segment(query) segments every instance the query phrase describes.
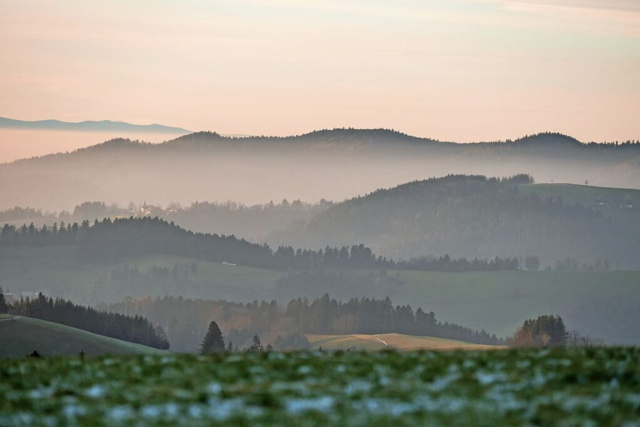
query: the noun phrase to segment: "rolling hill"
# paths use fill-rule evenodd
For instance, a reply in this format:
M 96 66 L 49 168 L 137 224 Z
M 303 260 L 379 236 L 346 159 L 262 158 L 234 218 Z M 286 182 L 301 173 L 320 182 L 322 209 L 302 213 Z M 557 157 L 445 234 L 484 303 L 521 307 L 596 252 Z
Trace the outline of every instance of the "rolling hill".
M 284 231 L 273 233 L 269 240 L 273 245 L 286 244 L 306 248 L 322 248 L 328 245 L 346 245 L 363 243 L 378 254 L 396 259 L 408 259 L 412 257 L 449 255 L 453 257 L 479 258 L 539 256 L 543 266 L 555 267 L 557 262 L 572 258 L 580 265 L 607 261 L 612 268 L 640 269 L 640 190 L 602 189 L 583 186 L 532 185 L 520 182 L 523 178 L 497 180 L 480 176 L 452 176 L 413 182 L 334 204 L 304 223 L 297 224 Z M 610 207 L 599 206 L 605 199 Z
M 343 283 L 339 290 L 347 298 L 354 296 L 391 297 L 396 304 L 410 304 L 413 308 L 436 312 L 439 319 L 493 332 L 502 337 L 510 335 L 524 320 L 543 314 L 559 314 L 565 319 L 568 327 L 593 336 L 603 338 L 610 344 L 640 344 L 636 326 L 640 321 L 640 314 L 636 308 L 640 303 L 640 271 L 502 271 L 453 273 L 422 271 L 390 271 L 386 274 L 395 280 L 389 286 L 379 282 L 381 272 L 369 270 L 347 270 L 338 273 Z M 339 299 L 333 284 L 327 283 L 309 288 L 292 288 L 281 281 L 286 276 L 286 272 L 206 261 L 160 254 L 133 257 L 116 263 L 95 265 L 79 262 L 74 247 L 53 247 L 44 248 L 5 248 L 0 251 L 0 286 L 18 295 L 24 291 L 43 291 L 50 295 L 60 296 L 82 304 L 96 304 L 100 302 L 120 302 L 129 297 L 180 295 L 186 298 L 223 299 L 244 302 L 275 299 L 285 305 L 293 297 L 316 298 L 327 292 Z M 371 278 L 373 284 L 365 288 L 356 286 L 364 278 Z M 127 274 L 133 269 L 139 270 L 136 275 Z
M 473 350 L 498 349 L 502 347 L 496 346 L 480 345 L 453 340 L 431 337 L 413 336 L 394 333 L 389 334 L 367 335 L 362 334 L 348 335 L 315 335 L 309 334 L 307 337 L 313 349 L 334 350 L 345 350 L 354 348 L 358 350 L 375 351 L 387 349 L 393 349 L 403 351 L 430 350 Z
M 7 358 L 22 357 L 36 350 L 43 356 L 77 356 L 80 350 L 84 351 L 86 355 L 91 356 L 110 354 L 116 355 L 121 354 L 138 354 L 159 355 L 168 353 L 164 351 L 99 335 L 67 326 L 37 319 L 22 317 L 9 321 L 5 315 L 4 319 L 0 319 L 0 358 Z
M 635 225 L 640 227 L 640 190 L 621 188 L 598 187 L 587 185 L 565 184 L 534 184 L 530 185 L 520 185 L 519 190 L 522 195 L 535 194 L 542 198 L 561 199 L 563 203 L 571 205 L 579 205 L 587 207 L 599 212 L 606 216 L 611 218 L 622 224 Z
M 563 135 L 542 134 L 511 141 L 471 144 L 456 144 L 415 137 L 389 130 L 336 129 L 288 137 L 225 137 L 216 133 L 202 132 L 186 135 L 161 144 L 149 144 L 123 139 L 117 139 L 66 154 L 57 154 L 0 165 L 0 209 L 27 206 L 49 210 L 68 210 L 87 200 L 98 200 L 125 205 L 132 200 L 166 205 L 172 202 L 189 203 L 198 200 L 220 201 L 233 200 L 247 204 L 267 203 L 284 199 L 314 202 L 321 199 L 342 200 L 408 182 L 455 173 L 507 176 L 525 172 L 533 175 L 541 182 L 562 182 L 581 183 L 588 180 L 594 185 L 640 188 L 640 144 L 616 145 L 584 144 Z

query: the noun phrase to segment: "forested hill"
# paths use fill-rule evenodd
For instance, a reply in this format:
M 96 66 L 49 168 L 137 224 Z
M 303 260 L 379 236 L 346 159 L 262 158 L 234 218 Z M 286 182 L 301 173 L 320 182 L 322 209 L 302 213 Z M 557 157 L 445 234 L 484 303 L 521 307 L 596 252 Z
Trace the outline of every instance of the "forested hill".
M 408 182 L 455 173 L 507 176 L 525 172 L 534 175 L 539 182 L 559 182 L 582 183 L 587 180 L 593 185 L 634 188 L 640 188 L 640 143 L 585 144 L 564 135 L 547 133 L 509 141 L 461 144 L 414 137 L 391 130 L 335 129 L 288 137 L 226 137 L 210 132 L 193 133 L 158 145 L 120 138 L 71 153 L 52 155 L 0 165 L 0 210 L 18 206 L 29 206 L 46 210 L 68 210 L 87 200 L 98 200 L 125 205 L 132 200 L 145 200 L 154 205 L 175 202 L 186 204 L 201 200 L 216 201 L 234 200 L 247 204 L 262 204 L 285 199 L 315 202 L 324 199 L 338 201 Z
M 100 265 L 122 262 L 134 257 L 153 254 L 163 254 L 223 263 L 286 271 L 304 271 L 326 269 L 405 269 L 447 271 L 493 271 L 518 269 L 520 263 L 514 258 L 497 258 L 490 260 L 470 260 L 445 257 L 412 263 L 398 263 L 380 256 L 376 257 L 370 249 L 361 244 L 348 247 L 328 247 L 316 251 L 296 249 L 289 246 L 280 246 L 274 251 L 268 245 L 251 243 L 233 236 L 192 232 L 158 218 L 143 217 L 139 218 L 129 218 L 96 220 L 92 226 L 86 220 L 79 224 L 56 224 L 37 228 L 33 225 L 18 227 L 5 223 L 0 232 L 0 249 L 22 247 L 35 248 L 69 246 L 77 249 L 77 258 L 83 262 Z
M 538 256 L 544 266 L 556 267 L 557 262 L 567 263 L 566 269 L 572 269 L 586 263 L 603 263 L 615 268 L 640 268 L 640 211 L 623 200 L 613 200 L 605 202 L 624 205 L 625 216 L 614 218 L 592 208 L 577 204 L 564 203 L 561 197 L 539 197 L 528 184 L 526 176 L 500 180 L 477 176 L 449 176 L 444 178 L 414 182 L 385 190 L 381 190 L 334 205 L 303 224 L 274 235 L 272 239 L 275 243 L 285 242 L 300 247 L 321 247 L 329 242 L 340 245 L 361 241 L 377 253 L 397 259 L 405 259 L 420 255 L 443 255 L 488 258 L 495 256 Z

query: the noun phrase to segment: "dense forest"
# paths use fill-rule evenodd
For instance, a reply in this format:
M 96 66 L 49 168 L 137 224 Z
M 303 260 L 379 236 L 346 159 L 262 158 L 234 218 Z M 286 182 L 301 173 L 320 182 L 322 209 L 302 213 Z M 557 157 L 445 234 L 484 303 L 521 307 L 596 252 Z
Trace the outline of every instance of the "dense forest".
M 40 294 L 32 299 L 21 299 L 12 304 L 12 312 L 19 315 L 40 319 L 73 327 L 108 337 L 161 349 L 168 349 L 170 345 L 162 326 L 155 327 L 146 319 L 138 315 L 133 316 L 124 314 L 110 313 L 75 304 L 60 298 L 48 298 Z
M 30 246 L 35 247 L 65 245 L 77 245 L 79 257 L 87 262 L 108 264 L 126 260 L 131 257 L 149 254 L 168 254 L 203 260 L 288 271 L 301 271 L 330 268 L 339 269 L 416 269 L 450 271 L 482 271 L 513 270 L 519 267 L 519 261 L 512 258 L 485 260 L 452 259 L 446 256 L 435 259 L 416 259 L 406 262 L 398 262 L 376 255 L 362 244 L 339 248 L 327 247 L 323 250 L 304 250 L 283 246 L 274 251 L 267 244 L 259 245 L 231 236 L 195 233 L 158 218 L 143 217 L 96 221 L 91 226 L 87 219 L 81 223 L 53 225 L 36 228 L 33 224 L 20 227 L 5 224 L 0 233 L 0 247 Z
M 227 343 L 231 340 L 237 348 L 245 348 L 250 345 L 254 335 L 259 335 L 264 343 L 275 343 L 280 335 L 280 341 L 290 341 L 292 334 L 300 333 L 321 334 L 370 334 L 397 333 L 455 339 L 473 343 L 494 345 L 503 344 L 502 340 L 484 331 L 477 331 L 455 324 L 438 321 L 432 311 L 428 313 L 419 308 L 416 312 L 408 305 L 394 307 L 390 299 L 354 298 L 346 302 L 341 302 L 326 295 L 311 301 L 304 299 L 292 299 L 283 310 L 275 301 L 267 302 L 239 303 L 220 300 L 194 300 L 181 297 L 145 298 L 136 299 L 128 298 L 121 303 L 99 305 L 98 309 L 116 313 L 137 314 L 165 327 L 173 350 L 180 351 L 196 352 L 212 320 L 220 326 Z
M 577 204 L 565 204 L 561 198 L 540 198 L 535 193 L 521 194 L 518 186 L 532 181 L 528 175 L 521 175 L 508 179 L 453 175 L 444 178 L 413 182 L 390 189 L 381 190 L 334 205 L 305 223 L 272 236 L 273 243 L 286 242 L 304 248 L 318 248 L 330 243 L 340 245 L 363 243 L 382 256 L 404 259 L 424 255 L 476 258 L 489 258 L 506 255 L 516 257 L 538 256 L 542 267 L 556 267 L 556 261 L 572 258 L 577 265 L 607 262 L 612 268 L 640 268 L 640 211 L 632 205 L 625 206 L 626 222 L 613 219 L 594 209 Z

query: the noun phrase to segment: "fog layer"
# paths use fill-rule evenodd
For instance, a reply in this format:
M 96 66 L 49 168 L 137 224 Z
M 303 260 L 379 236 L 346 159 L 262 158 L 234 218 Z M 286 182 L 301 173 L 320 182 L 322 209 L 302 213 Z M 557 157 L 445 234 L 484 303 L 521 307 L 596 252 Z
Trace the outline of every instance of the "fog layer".
M 560 182 L 583 183 L 588 180 L 592 185 L 640 188 L 640 145 L 587 145 L 561 135 L 545 134 L 505 143 L 464 144 L 444 143 L 384 130 L 337 130 L 316 132 L 302 136 L 285 138 L 225 138 L 213 133 L 191 134 L 163 144 L 145 144 L 124 140 L 114 140 L 69 154 L 55 155 L 0 165 L 0 210 L 16 206 L 28 206 L 54 210 L 70 209 L 86 200 L 97 200 L 125 205 L 132 200 L 165 205 L 171 202 L 218 201 L 232 200 L 249 204 L 288 200 L 318 201 L 323 198 L 337 201 L 415 180 L 458 173 L 504 176 L 525 172 L 535 176 L 538 182 Z

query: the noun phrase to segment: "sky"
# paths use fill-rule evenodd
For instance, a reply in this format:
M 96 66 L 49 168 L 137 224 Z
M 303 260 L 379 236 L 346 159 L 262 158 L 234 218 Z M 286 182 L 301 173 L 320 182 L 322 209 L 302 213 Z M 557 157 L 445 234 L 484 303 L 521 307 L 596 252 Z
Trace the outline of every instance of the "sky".
M 640 140 L 640 2 L 633 0 L 217 0 L 148 1 L 0 0 L 0 116 L 25 120 L 54 119 L 73 121 L 112 119 L 141 124 L 160 123 L 197 131 L 210 130 L 226 134 L 287 135 L 334 127 L 393 128 L 414 135 L 461 142 L 501 140 L 544 131 L 564 132 L 584 141 Z

